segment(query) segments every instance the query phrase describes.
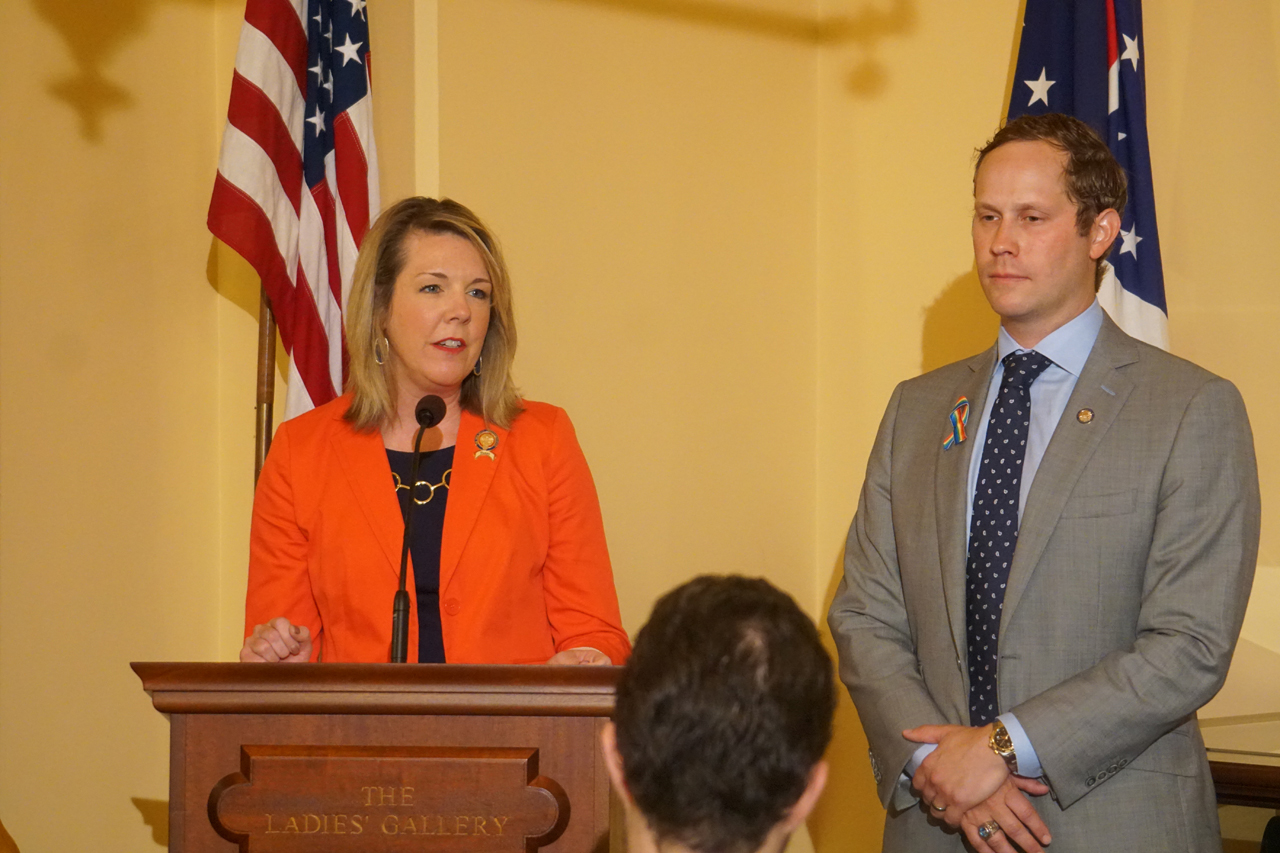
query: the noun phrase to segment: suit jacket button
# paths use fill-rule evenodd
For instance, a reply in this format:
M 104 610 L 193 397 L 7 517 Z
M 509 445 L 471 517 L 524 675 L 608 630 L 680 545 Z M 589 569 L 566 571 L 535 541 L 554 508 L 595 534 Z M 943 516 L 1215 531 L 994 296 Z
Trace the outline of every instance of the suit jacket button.
M 1108 769 L 1108 773 L 1114 775 L 1120 769 L 1118 764 L 1114 764 Z
M 1086 781 L 1086 787 L 1092 787 L 1096 781 L 1095 777 L 1090 776 Z
M 451 598 L 445 601 L 444 605 L 444 609 L 447 614 L 451 616 L 455 616 L 459 614 L 461 610 L 461 603 L 456 599 Z
M 1121 767 L 1122 768 L 1128 765 L 1128 761 L 1127 759 L 1123 759 L 1118 763 L 1120 768 Z

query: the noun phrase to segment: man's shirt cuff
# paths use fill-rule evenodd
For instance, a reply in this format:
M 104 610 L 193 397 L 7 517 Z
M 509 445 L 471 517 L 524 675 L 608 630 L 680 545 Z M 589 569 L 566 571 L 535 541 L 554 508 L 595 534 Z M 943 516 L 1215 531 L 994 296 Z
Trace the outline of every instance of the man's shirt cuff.
M 926 743 L 920 745 L 910 758 L 904 770 L 904 775 L 909 780 L 913 777 L 923 760 L 937 748 L 937 744 Z
M 1042 768 L 1036 752 L 1023 728 L 1013 713 L 1004 713 L 997 717 L 1003 723 L 1010 736 L 1016 755 L 1018 770 L 1018 775 L 1031 778 L 1036 778 L 1043 775 Z M 916 755 L 923 761 L 923 756 L 917 751 Z M 908 768 L 913 770 L 909 761 Z M 917 760 L 914 755 L 912 761 Z
M 911 787 L 912 778 L 922 762 L 929 754 L 937 748 L 937 744 L 921 744 L 908 761 L 897 782 L 891 804 L 895 811 L 902 811 L 914 804 L 919 798 Z

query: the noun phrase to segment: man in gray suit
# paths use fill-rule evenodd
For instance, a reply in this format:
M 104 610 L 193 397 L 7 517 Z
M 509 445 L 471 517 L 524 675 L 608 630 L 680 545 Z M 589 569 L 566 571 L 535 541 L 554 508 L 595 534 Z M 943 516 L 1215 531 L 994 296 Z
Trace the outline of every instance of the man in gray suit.
M 976 264 L 984 294 L 1002 321 L 995 348 L 898 385 L 891 398 L 875 443 L 846 547 L 845 572 L 829 614 L 845 681 L 866 732 L 881 799 L 886 806 L 885 851 L 938 851 L 1039 851 L 1052 840 L 1059 850 L 1207 851 L 1220 849 L 1214 792 L 1195 715 L 1223 683 L 1242 621 L 1255 565 L 1261 519 L 1252 436 L 1241 397 L 1231 383 L 1122 333 L 1094 299 L 1103 261 L 1117 235 L 1126 196 L 1124 173 L 1096 134 L 1074 118 L 1050 115 L 1021 118 L 1004 127 L 978 155 L 972 232 Z

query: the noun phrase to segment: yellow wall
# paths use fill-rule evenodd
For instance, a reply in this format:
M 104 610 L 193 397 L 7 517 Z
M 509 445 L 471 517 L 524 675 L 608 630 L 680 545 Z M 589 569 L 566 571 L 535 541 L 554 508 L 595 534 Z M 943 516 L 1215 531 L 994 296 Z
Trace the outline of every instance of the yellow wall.
M 220 299 L 204 279 L 209 243 L 203 224 L 219 137 L 212 59 L 216 34 L 211 3 L 66 4 L 9 3 L 11 76 L 3 91 L 5 128 L 0 137 L 0 645 L 0 815 L 23 850 L 116 850 L 155 847 L 149 822 L 165 822 L 168 731 L 126 664 L 130 659 L 209 659 L 218 643 L 220 512 L 223 454 L 219 399 L 227 387 L 217 354 L 224 337 Z
M 1280 248 L 1274 236 L 1280 217 L 1280 174 L 1275 167 L 1276 139 L 1280 132 L 1280 4 L 1272 0 L 1248 0 L 1227 4 L 1180 0 L 1159 16 L 1147 11 L 1148 89 L 1153 168 L 1157 181 L 1157 204 L 1170 312 L 1171 350 L 1235 381 L 1245 398 L 1255 435 L 1263 499 L 1263 527 L 1258 573 L 1242 639 L 1271 651 L 1272 674 L 1280 667 L 1280 389 L 1276 366 L 1280 361 Z
M 598 481 L 628 629 L 635 630 L 660 592 L 703 570 L 768 575 L 819 616 L 830 593 L 873 432 L 894 382 L 986 346 L 996 322 L 976 291 L 967 236 L 970 156 L 1004 114 L 1019 0 L 971 4 L 884 0 L 373 0 L 375 84 L 384 198 L 441 191 L 473 205 L 502 235 L 515 276 L 523 390 L 569 409 Z M 0 143 L 0 817 L 24 850 L 152 849 L 164 836 L 167 730 L 126 665 L 134 659 L 231 659 L 238 647 L 250 495 L 256 283 L 241 260 L 212 242 L 203 227 L 243 5 L 239 0 L 119 0 L 90 7 L 49 0 L 19 0 L 10 12 L 12 76 L 0 95 L 8 122 Z M 1280 0 L 1170 0 L 1146 10 L 1150 123 L 1175 351 L 1238 381 L 1257 433 L 1266 515 L 1259 583 L 1245 631 L 1252 661 L 1280 656 L 1280 535 L 1274 496 L 1280 485 L 1280 403 L 1275 402 L 1278 311 L 1274 139 L 1280 129 Z M 831 793 L 809 827 L 816 850 L 878 850 L 879 824 L 861 733 L 846 702 L 838 726 Z
M 705 21 L 625 3 L 542 0 L 442 0 L 440 7 L 441 190 L 473 206 L 501 234 L 513 272 L 520 337 L 517 378 L 527 396 L 563 405 L 573 417 L 601 493 L 624 618 L 631 629 L 639 627 L 657 595 L 694 573 L 739 571 L 768 576 L 808 604 L 814 602 L 814 391 L 816 54 L 812 40 L 743 27 L 734 17 Z
M 992 342 L 998 323 L 978 290 L 969 238 L 971 151 L 991 134 L 1003 115 L 1018 3 L 887 3 L 874 15 L 859 0 L 843 0 L 822 5 L 833 37 L 822 47 L 818 83 L 821 92 L 819 150 L 819 309 L 814 322 L 818 339 L 818 499 L 816 572 L 821 581 L 823 614 L 839 580 L 845 533 L 855 509 L 868 454 L 888 397 L 897 381 L 984 349 Z M 846 693 L 838 707 L 829 791 L 809 824 L 818 850 L 879 851 L 882 811 L 875 795 L 864 737 Z

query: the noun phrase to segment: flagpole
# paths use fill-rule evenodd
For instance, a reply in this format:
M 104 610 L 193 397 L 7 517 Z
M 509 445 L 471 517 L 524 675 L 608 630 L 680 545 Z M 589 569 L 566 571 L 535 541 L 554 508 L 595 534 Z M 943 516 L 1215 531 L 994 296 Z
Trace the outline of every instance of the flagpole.
M 257 378 L 256 420 L 254 478 L 256 483 L 271 443 L 273 427 L 273 413 L 276 351 L 276 324 L 267 292 L 263 287 L 260 294 Z

